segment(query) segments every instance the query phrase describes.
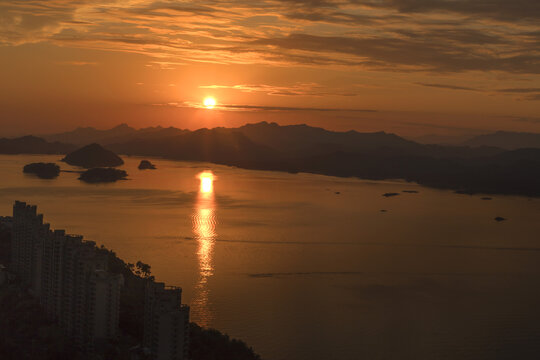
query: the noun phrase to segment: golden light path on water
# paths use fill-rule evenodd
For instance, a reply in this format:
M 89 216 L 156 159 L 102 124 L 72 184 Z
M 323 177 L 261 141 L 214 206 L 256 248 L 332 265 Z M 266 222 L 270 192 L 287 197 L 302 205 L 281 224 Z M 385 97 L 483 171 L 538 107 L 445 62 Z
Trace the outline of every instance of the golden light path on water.
M 195 289 L 194 298 L 192 302 L 191 311 L 194 319 L 200 326 L 207 327 L 210 325 L 214 317 L 213 311 L 210 309 L 209 298 L 208 279 L 212 276 L 214 271 L 213 262 L 213 250 L 216 237 L 216 228 L 215 205 L 213 183 L 215 177 L 211 171 L 204 171 L 197 175 L 200 180 L 200 187 L 195 205 L 194 212 L 192 216 L 192 226 L 193 232 L 198 243 L 199 279 Z

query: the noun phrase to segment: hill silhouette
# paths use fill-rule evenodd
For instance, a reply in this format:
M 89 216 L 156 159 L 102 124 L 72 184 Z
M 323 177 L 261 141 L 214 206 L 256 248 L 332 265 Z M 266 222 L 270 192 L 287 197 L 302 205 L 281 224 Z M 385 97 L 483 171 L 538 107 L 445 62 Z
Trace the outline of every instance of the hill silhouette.
M 354 131 L 340 132 L 329 131 L 322 128 L 313 127 L 306 125 L 295 125 L 281 126 L 275 123 L 262 122 L 253 124 L 247 124 L 234 130 L 243 134 L 253 141 L 260 144 L 268 146 L 285 153 L 289 156 L 302 156 L 313 155 L 335 151 L 359 151 L 372 148 L 379 148 L 388 147 L 404 149 L 420 149 L 421 145 L 405 139 L 393 134 L 389 134 L 384 132 L 366 133 L 361 133 Z M 214 130 L 227 132 L 231 130 L 224 128 L 218 128 Z
M 41 138 L 33 136 L 23 136 L 25 137 L 13 138 L 0 138 L 0 153 L 3 154 L 64 154 L 75 149 L 75 145 L 57 142 L 49 142 Z
M 68 154 L 61 160 L 71 165 L 87 168 L 104 167 L 115 167 L 124 164 L 123 160 L 117 155 L 111 151 L 104 148 L 100 145 L 95 143 L 83 147 Z
M 56 134 L 44 135 L 43 138 L 49 141 L 56 141 L 64 143 L 70 143 L 79 146 L 94 143 L 98 143 L 105 146 L 111 144 L 136 140 L 141 139 L 159 138 L 172 136 L 181 134 L 188 131 L 172 127 L 168 128 L 159 127 L 151 127 L 140 129 L 135 129 L 125 124 L 121 124 L 113 128 L 105 130 L 101 130 L 90 127 L 80 127 L 72 131 Z
M 221 129 L 201 129 L 191 132 L 187 132 L 181 135 L 156 139 L 136 140 L 124 143 L 111 145 L 108 147 L 117 152 L 131 155 L 152 156 L 163 157 L 176 160 L 202 161 L 241 166 L 245 166 L 259 162 L 266 162 L 274 160 L 279 156 L 275 150 L 263 145 L 257 144 L 241 133 L 232 129 L 225 131 Z

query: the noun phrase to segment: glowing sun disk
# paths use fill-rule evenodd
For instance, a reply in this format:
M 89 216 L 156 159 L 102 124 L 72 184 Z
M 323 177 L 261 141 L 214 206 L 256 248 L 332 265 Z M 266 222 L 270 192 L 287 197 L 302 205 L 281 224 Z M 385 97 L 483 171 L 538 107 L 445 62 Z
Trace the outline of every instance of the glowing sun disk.
M 204 106 L 208 109 L 211 109 L 215 107 L 217 102 L 216 102 L 215 98 L 211 97 L 206 97 L 203 101 Z

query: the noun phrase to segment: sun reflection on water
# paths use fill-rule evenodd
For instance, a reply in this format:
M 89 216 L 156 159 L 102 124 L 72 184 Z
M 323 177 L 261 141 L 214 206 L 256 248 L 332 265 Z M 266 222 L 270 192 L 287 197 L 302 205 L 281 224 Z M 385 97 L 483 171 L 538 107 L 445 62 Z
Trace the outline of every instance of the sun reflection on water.
M 204 171 L 197 176 L 200 180 L 200 193 L 205 194 L 213 193 L 213 186 L 214 176 L 212 172 L 208 171 Z
M 199 279 L 197 284 L 194 298 L 192 304 L 192 314 L 193 320 L 203 327 L 209 327 L 214 317 L 213 311 L 210 307 L 209 298 L 208 279 L 214 274 L 213 257 L 213 249 L 217 235 L 216 228 L 215 205 L 213 183 L 215 177 L 211 171 L 205 171 L 197 175 L 200 180 L 200 186 L 192 218 L 192 226 L 193 232 L 198 243 Z

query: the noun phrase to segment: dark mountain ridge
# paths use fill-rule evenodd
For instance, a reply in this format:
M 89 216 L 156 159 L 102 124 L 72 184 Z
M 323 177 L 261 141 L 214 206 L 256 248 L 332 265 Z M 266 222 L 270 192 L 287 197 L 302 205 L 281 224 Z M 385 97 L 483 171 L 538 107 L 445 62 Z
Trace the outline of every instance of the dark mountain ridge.
M 330 131 L 322 128 L 312 127 L 304 124 L 300 125 L 293 125 L 281 126 L 275 123 L 259 122 L 261 123 L 247 124 L 234 130 L 242 133 L 253 141 L 288 153 L 290 155 L 301 156 L 312 155 L 318 153 L 325 153 L 329 151 L 359 151 L 372 148 L 391 147 L 395 148 L 418 149 L 421 147 L 419 144 L 402 138 L 394 134 L 389 134 L 384 132 L 366 133 L 360 133 L 355 131 L 339 132 Z M 232 129 L 221 128 L 217 128 L 218 131 L 229 131 Z
M 175 160 L 202 161 L 254 169 L 273 170 L 293 172 L 307 172 L 338 176 L 352 176 L 371 179 L 403 179 L 434 187 L 457 190 L 468 193 L 493 193 L 540 196 L 540 149 L 522 149 L 510 151 L 491 146 L 470 147 L 464 146 L 422 145 L 395 135 L 382 132 L 362 133 L 354 131 L 336 132 L 304 125 L 281 126 L 274 123 L 261 122 L 236 128 L 201 129 L 194 131 L 158 128 L 135 130 L 124 125 L 109 130 L 117 135 L 121 132 L 135 134 L 121 137 L 122 141 L 106 145 L 108 149 L 122 154 L 161 157 Z M 104 131 L 107 139 L 111 139 L 109 131 Z
M 176 160 L 203 161 L 240 166 L 251 163 L 274 160 L 279 157 L 278 153 L 269 147 L 255 143 L 240 132 L 234 131 L 227 132 L 205 129 L 163 138 L 142 140 L 134 140 L 123 143 L 109 145 L 110 149 L 116 152 L 131 155 L 151 156 L 160 157 Z
M 0 153 L 3 154 L 64 154 L 75 149 L 74 145 L 57 142 L 49 142 L 41 138 L 33 136 L 23 136 L 25 137 L 13 138 L 0 138 Z
M 49 141 L 56 141 L 65 143 L 69 143 L 80 146 L 86 145 L 92 143 L 98 143 L 102 145 L 106 145 L 140 139 L 158 138 L 178 135 L 187 132 L 187 130 L 183 130 L 172 127 L 164 128 L 160 126 L 137 129 L 131 127 L 126 124 L 121 124 L 113 128 L 106 130 L 101 130 L 90 127 L 80 127 L 72 131 L 57 134 L 45 135 L 42 137 Z

